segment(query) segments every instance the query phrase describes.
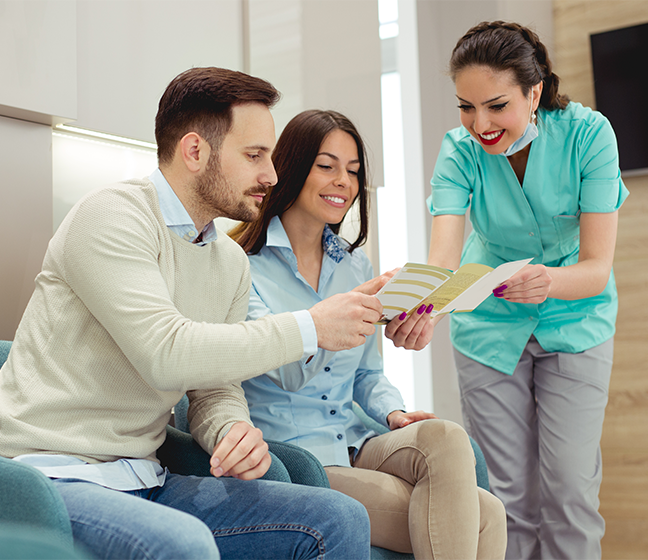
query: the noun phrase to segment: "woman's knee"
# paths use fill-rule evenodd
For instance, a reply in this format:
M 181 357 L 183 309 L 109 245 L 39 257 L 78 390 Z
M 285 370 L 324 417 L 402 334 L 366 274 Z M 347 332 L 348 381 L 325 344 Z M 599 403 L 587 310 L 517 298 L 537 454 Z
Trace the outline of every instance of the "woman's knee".
M 416 447 L 427 457 L 434 455 L 446 457 L 452 457 L 455 461 L 468 460 L 474 467 L 474 455 L 470 441 L 466 431 L 461 426 L 454 422 L 447 420 L 441 420 L 436 419 L 420 421 L 405 428 L 415 430 Z
M 478 488 L 480 511 L 481 527 L 489 526 L 494 530 L 506 533 L 506 510 L 501 500 L 486 490 Z

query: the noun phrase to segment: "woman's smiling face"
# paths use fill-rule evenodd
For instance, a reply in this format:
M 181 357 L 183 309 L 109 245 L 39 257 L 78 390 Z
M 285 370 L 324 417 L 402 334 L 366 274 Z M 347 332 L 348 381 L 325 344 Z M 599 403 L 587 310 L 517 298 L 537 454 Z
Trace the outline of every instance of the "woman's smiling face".
M 358 174 L 361 165 L 358 154 L 356 142 L 350 134 L 339 129 L 335 129 L 324 138 L 310 172 L 294 205 L 285 212 L 299 212 L 304 220 L 308 219 L 323 224 L 340 224 L 359 192 Z
M 516 82 L 512 70 L 496 71 L 486 66 L 469 66 L 459 72 L 455 79 L 456 93 L 461 113 L 461 123 L 489 154 L 498 154 L 503 152 L 514 142 L 521 137 L 530 121 L 531 112 L 537 109 L 542 89 L 542 82 L 532 87 L 528 97 L 524 95 L 521 88 Z

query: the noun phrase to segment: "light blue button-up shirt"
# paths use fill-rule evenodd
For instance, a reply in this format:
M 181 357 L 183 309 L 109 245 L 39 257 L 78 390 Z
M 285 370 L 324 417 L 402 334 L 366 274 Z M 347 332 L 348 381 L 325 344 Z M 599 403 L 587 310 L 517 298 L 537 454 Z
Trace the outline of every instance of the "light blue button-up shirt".
M 262 430 L 266 438 L 293 443 L 310 451 L 325 465 L 349 466 L 349 447 L 359 449 L 366 439 L 377 433 L 367 430 L 351 408 L 354 400 L 374 419 L 386 427 L 386 417 L 392 411 L 405 409 L 401 395 L 383 374 L 382 358 L 377 350 L 377 332 L 363 346 L 335 353 L 320 349 L 309 363 L 303 360 L 289 364 L 243 383 L 253 422 Z M 374 276 L 367 256 L 360 249 L 348 254 L 346 244 L 327 227 L 323 236 L 324 254 L 317 292 L 299 273 L 296 258 L 279 217 L 274 217 L 269 224 L 266 244 L 257 255 L 250 256 L 253 287 L 251 292 L 248 319 L 256 319 L 270 313 L 278 313 L 308 308 L 335 294 L 349 291 Z
M 112 462 L 90 464 L 72 456 L 43 454 L 29 454 L 19 456 L 13 459 L 32 465 L 51 478 L 66 478 L 89 481 L 112 489 L 126 491 L 162 486 L 166 478 L 166 470 L 157 463 L 144 459 L 122 459 Z M 156 169 L 149 177 L 156 189 L 161 211 L 166 224 L 175 234 L 189 242 L 194 242 L 202 232 L 202 241 L 195 243 L 202 246 L 217 239 L 217 231 L 213 222 L 209 222 L 201 232 L 197 231 L 190 216 L 160 170 Z M 317 333 L 309 312 L 304 310 L 295 314 L 302 336 L 304 347 L 303 360 L 317 352 Z
M 538 110 L 539 136 L 531 144 L 524 180 L 521 186 L 506 156 L 489 154 L 473 141 L 468 131 L 462 127 L 449 131 L 444 138 L 432 180 L 432 191 L 428 204 L 433 215 L 465 214 L 469 205 L 473 229 L 464 246 L 461 263 L 476 262 L 495 267 L 504 262 L 533 257 L 532 263 L 554 267 L 567 266 L 578 262 L 581 212 L 614 213 L 629 194 L 620 177 L 616 140 L 609 122 L 599 113 L 572 102 L 565 110 Z M 530 336 L 534 335 L 545 351 L 578 353 L 601 343 L 614 336 L 618 297 L 612 273 L 606 287 L 598 296 L 570 301 L 551 298 L 540 304 L 520 304 L 489 296 L 474 312 L 451 315 L 451 339 L 458 351 L 503 373 L 512 374 Z

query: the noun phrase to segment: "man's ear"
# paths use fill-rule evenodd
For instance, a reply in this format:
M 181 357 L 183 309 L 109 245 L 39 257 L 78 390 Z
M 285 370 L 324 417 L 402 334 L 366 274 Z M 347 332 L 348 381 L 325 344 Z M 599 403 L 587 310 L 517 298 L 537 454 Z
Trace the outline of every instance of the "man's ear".
M 205 168 L 209 159 L 211 148 L 209 144 L 201 136 L 194 132 L 189 132 L 179 140 L 178 149 L 183 162 L 187 168 L 191 173 L 199 173 Z

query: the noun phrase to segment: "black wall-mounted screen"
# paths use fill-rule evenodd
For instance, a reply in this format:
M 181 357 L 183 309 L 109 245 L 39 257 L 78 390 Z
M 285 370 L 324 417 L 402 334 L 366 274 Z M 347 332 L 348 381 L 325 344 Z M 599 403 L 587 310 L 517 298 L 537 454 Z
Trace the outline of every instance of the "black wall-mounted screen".
M 619 147 L 620 169 L 624 171 L 644 169 L 648 170 L 648 23 L 590 35 L 596 103 L 596 109 L 605 115 L 610 121 L 616 133 Z

